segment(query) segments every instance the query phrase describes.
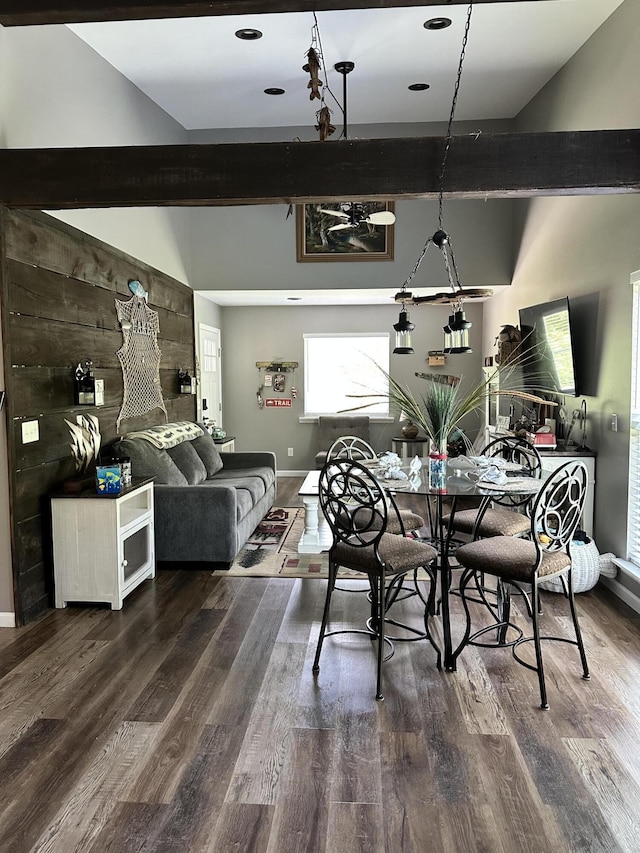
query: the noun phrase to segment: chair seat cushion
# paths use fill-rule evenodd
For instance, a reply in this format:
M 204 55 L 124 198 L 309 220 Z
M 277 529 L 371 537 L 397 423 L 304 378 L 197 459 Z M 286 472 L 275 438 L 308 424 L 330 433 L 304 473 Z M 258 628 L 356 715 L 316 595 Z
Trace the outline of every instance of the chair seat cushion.
M 399 513 L 406 532 L 417 530 L 425 525 L 424 519 L 420 516 L 410 510 L 401 509 Z M 395 534 L 402 533 L 401 528 L 395 513 L 390 512 L 388 516 L 386 532 Z
M 463 567 L 481 571 L 508 580 L 527 582 L 531 580 L 532 573 L 536 565 L 537 551 L 535 543 L 529 540 L 507 536 L 496 536 L 475 541 L 459 547 L 455 553 L 456 558 Z M 564 551 L 552 553 L 544 552 L 541 565 L 538 570 L 538 576 L 545 576 L 553 574 L 569 567 L 571 563 L 569 555 Z
M 381 537 L 379 547 L 379 555 L 386 565 L 386 574 L 396 574 L 425 566 L 434 560 L 436 556 L 436 550 L 428 544 L 391 533 L 384 533 Z M 352 546 L 339 541 L 331 553 L 331 559 L 340 566 L 368 573 L 379 574 L 380 566 L 376 559 L 372 548 Z
M 477 530 L 477 535 L 481 537 L 508 536 L 520 536 L 528 532 L 531 527 L 531 522 L 528 516 L 508 509 L 493 508 L 486 511 Z M 477 517 L 477 510 L 470 509 L 455 513 L 453 521 L 453 530 L 459 533 L 473 534 L 475 522 Z M 448 527 L 452 516 L 448 515 L 443 517 L 443 523 Z

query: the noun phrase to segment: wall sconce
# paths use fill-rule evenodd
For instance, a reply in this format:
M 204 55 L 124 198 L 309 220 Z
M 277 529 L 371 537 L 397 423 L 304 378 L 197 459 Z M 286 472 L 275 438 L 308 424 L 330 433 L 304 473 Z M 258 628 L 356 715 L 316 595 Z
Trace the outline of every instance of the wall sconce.
M 398 321 L 393 327 L 396 333 L 396 338 L 395 347 L 393 351 L 394 354 L 413 354 L 414 350 L 412 346 L 411 337 L 411 333 L 415 327 L 410 320 L 410 316 L 406 309 L 404 303 L 400 312 Z
M 179 394 L 195 394 L 195 380 L 190 376 L 188 368 L 187 370 L 178 369 L 178 376 Z
M 83 364 L 78 363 L 74 373 L 74 391 L 75 405 L 98 406 L 104 406 L 104 380 L 98 380 L 94 378 L 92 367 L 92 361 L 88 360 Z

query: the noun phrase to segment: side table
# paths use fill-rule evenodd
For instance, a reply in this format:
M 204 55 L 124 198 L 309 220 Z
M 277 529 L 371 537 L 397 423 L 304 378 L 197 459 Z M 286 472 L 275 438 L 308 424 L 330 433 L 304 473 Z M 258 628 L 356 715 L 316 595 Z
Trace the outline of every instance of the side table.
M 219 452 L 235 452 L 235 436 L 226 436 L 225 438 L 213 439 Z
M 55 595 L 55 607 L 62 608 L 72 601 L 109 603 L 114 610 L 122 609 L 123 598 L 146 579 L 155 577 L 155 564 L 153 479 L 134 478 L 132 485 L 118 494 L 98 494 L 94 488 L 78 493 L 55 493 L 51 498 Z
M 398 436 L 391 439 L 392 451 L 396 453 L 403 458 L 411 458 L 417 455 L 423 457 L 428 454 L 429 443 L 429 439 L 425 437 L 407 438 L 403 436 Z

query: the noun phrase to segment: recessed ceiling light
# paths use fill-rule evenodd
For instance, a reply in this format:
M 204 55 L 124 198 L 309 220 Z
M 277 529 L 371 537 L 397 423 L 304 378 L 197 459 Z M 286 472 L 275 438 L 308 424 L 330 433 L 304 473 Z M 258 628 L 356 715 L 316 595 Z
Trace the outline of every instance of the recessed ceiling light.
M 242 28 L 235 32 L 236 37 L 242 40 L 250 40 L 248 41 L 256 40 L 261 38 L 263 34 L 262 32 L 256 29 L 250 28 Z
M 269 87 L 264 90 L 264 93 L 268 95 L 281 95 L 285 93 L 285 90 L 281 88 L 277 87 Z
M 444 17 L 435 17 L 424 22 L 424 27 L 429 30 L 439 30 L 444 29 L 450 26 L 452 22 L 450 18 Z
M 415 83 L 409 85 L 408 88 L 411 91 L 423 91 L 429 89 L 430 85 L 426 83 Z

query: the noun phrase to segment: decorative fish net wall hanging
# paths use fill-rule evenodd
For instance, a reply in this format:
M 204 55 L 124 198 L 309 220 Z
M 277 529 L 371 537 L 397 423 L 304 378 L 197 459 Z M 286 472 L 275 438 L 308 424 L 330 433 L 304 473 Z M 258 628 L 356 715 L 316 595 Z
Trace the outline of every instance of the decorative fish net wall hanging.
M 118 319 L 122 327 L 123 345 L 116 353 L 122 366 L 124 388 L 123 403 L 115 427 L 119 432 L 121 420 L 142 415 L 156 408 L 161 408 L 167 419 L 167 412 L 162 395 L 159 371 L 161 352 L 157 343 L 159 328 L 158 313 L 148 307 L 144 298 L 134 295 L 129 301 L 115 300 Z

